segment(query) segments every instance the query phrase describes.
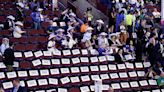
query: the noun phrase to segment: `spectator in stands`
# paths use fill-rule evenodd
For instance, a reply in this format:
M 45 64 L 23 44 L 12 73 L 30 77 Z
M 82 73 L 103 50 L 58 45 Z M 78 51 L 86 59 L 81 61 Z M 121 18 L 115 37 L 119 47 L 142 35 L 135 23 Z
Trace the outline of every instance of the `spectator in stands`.
M 121 48 L 117 50 L 119 51 L 114 55 L 115 59 L 115 61 L 119 63 L 123 63 L 125 60 L 124 54 L 122 49 Z
M 119 28 L 118 30 L 120 23 L 122 23 L 124 20 L 124 11 L 119 11 L 121 12 L 117 14 L 116 17 L 115 32 L 119 32 Z
M 16 20 L 19 21 L 23 21 L 24 19 L 24 14 L 23 9 L 25 5 L 21 2 L 20 2 L 16 4 Z
M 13 34 L 14 38 L 21 38 L 23 33 L 26 33 L 26 31 L 22 31 L 21 27 L 22 28 L 23 27 L 23 23 L 19 21 L 18 20 L 15 24 L 15 29 L 14 27 Z
M 80 30 L 81 33 L 85 33 L 86 32 L 89 25 L 88 26 L 88 22 L 85 21 L 84 24 L 81 25 Z
M 0 47 L 1 52 L 3 55 L 5 51 L 8 47 L 9 49 L 9 39 L 7 38 L 3 38 L 2 41 L 2 43 Z
M 35 7 L 39 7 L 39 4 L 37 0 L 31 0 L 29 3 L 29 7 L 32 11 Z
M 84 15 L 86 20 L 84 21 L 88 21 L 89 26 L 93 25 L 92 24 L 92 23 L 94 16 L 92 14 L 92 8 L 90 7 L 88 8 L 87 9 L 87 10 Z
M 107 46 L 103 44 L 104 45 L 99 46 L 98 48 L 98 52 L 100 56 L 109 55 L 109 47 L 107 47 Z
M 4 29 L 6 29 L 13 30 L 13 29 L 15 26 L 15 17 L 11 15 L 9 15 L 8 17 L 7 15 L 7 20 L 4 24 Z
M 134 18 L 133 13 L 134 12 L 130 11 L 129 12 L 125 17 L 125 23 L 127 27 L 128 30 L 126 30 L 130 33 L 129 34 L 130 39 L 132 37 L 133 29 L 132 30 L 133 26 L 133 20 Z
M 21 86 L 20 84 L 20 80 L 18 79 L 16 79 L 11 82 L 13 82 L 13 86 L 14 86 L 12 90 L 12 92 L 27 92 L 27 89 L 26 88 Z
M 3 89 L 3 88 L 0 87 L 0 92 L 5 92 Z
M 107 33 L 103 32 L 99 34 L 98 41 L 98 46 L 102 47 L 100 46 L 102 45 L 106 47 L 110 46 L 109 45 L 109 44 L 108 40 L 106 36 L 107 36 Z
M 101 34 L 99 33 L 104 32 L 104 24 L 103 20 L 100 19 L 96 21 L 97 23 L 96 27 L 95 25 L 95 31 L 94 29 L 95 33 L 96 34 Z
M 43 9 L 35 7 L 33 11 L 30 16 L 31 16 L 33 21 L 34 29 L 36 29 L 36 30 L 41 28 L 41 20 L 42 22 L 41 12 Z
M 118 38 L 116 33 L 110 34 L 111 38 L 109 40 L 110 47 L 111 46 L 115 46 L 113 47 L 121 46 L 122 46 L 122 45 L 119 39 Z
M 15 59 L 13 48 L 13 46 L 14 46 L 12 42 L 9 43 L 9 48 L 6 49 L 3 55 L 4 58 L 3 61 L 6 66 L 8 71 L 12 71 L 13 70 L 12 65 L 13 67 L 13 63 Z
M 48 45 L 47 49 L 50 51 L 52 51 L 56 50 L 56 46 L 55 35 L 54 34 L 50 34 L 49 38 L 47 39 L 49 39 L 48 43 L 47 47 Z

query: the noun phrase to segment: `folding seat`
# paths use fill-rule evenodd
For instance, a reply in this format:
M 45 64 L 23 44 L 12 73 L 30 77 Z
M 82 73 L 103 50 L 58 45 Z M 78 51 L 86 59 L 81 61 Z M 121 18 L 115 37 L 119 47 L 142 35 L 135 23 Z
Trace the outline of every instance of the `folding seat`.
M 33 88 L 38 86 L 37 82 L 34 78 L 33 80 L 28 80 L 26 81 L 28 89 L 29 88 Z
M 156 89 L 159 88 L 157 82 L 157 80 L 151 79 L 148 80 L 149 85 L 152 89 Z
M 90 56 L 89 53 L 87 49 L 81 49 L 81 52 L 82 56 Z
M 120 82 L 121 88 L 123 89 L 120 89 L 127 92 L 131 92 L 132 90 L 130 88 L 129 82 Z
M 29 16 L 32 12 L 32 10 L 27 9 L 25 10 L 24 11 L 25 15 Z
M 150 88 L 150 87 L 147 81 L 148 80 L 140 80 L 139 82 L 141 90 L 151 89 Z
M 39 74 L 38 70 L 29 70 L 29 77 L 36 78 L 38 78 Z
M 28 72 L 26 71 L 17 71 L 18 77 L 20 78 L 24 78 L 24 79 L 28 78 Z
M 136 71 L 130 71 L 132 72 L 128 72 L 129 76 L 131 80 L 138 80 L 138 77 Z
M 33 52 L 31 51 L 26 51 L 28 52 L 24 52 L 25 59 L 28 60 L 32 60 L 34 57 Z
M 11 38 L 10 40 L 15 43 L 23 44 L 27 43 L 27 38 L 26 37 L 23 37 L 19 38 Z
M 22 52 L 14 52 L 14 57 L 15 55 L 16 60 L 20 60 L 24 59 L 24 54 L 23 56 Z
M 45 68 L 50 68 L 51 67 L 51 63 L 50 59 L 42 59 L 42 66 Z
M 48 83 L 47 79 L 38 79 L 37 82 L 38 82 L 38 86 L 42 88 L 47 88 L 48 84 Z
M 130 81 L 131 90 L 132 89 L 135 91 L 140 90 L 139 86 L 138 81 Z
M 37 59 L 32 61 L 33 68 L 40 67 L 42 63 L 40 59 Z
M 70 50 L 62 50 L 63 56 L 64 57 L 72 57 L 72 54 Z
M 79 86 L 81 81 L 80 80 L 79 76 L 74 76 L 76 77 L 70 77 L 71 83 L 71 85 L 78 86 Z
M 3 89 L 6 89 L 4 90 L 9 89 L 13 88 L 13 83 L 9 81 L 10 82 L 4 82 L 2 83 Z
M 138 70 L 144 70 L 144 66 L 143 66 L 142 62 L 136 62 L 135 65 L 135 69 Z
M 119 71 L 126 71 L 126 67 L 125 64 L 117 64 L 118 70 Z
M 97 57 L 97 56 L 93 57 L 90 57 L 91 64 L 97 65 L 98 63 L 99 65 L 99 61 Z
M 108 70 L 108 66 L 106 65 L 99 65 L 100 71 L 100 73 L 106 73 L 110 70 Z
M 58 91 L 56 92 L 67 92 L 69 91 L 65 88 L 58 88 Z
M 77 56 L 75 57 L 80 56 L 81 56 L 81 53 L 79 49 L 73 49 L 72 52 L 73 56 Z
M 48 38 L 43 36 L 38 36 L 37 38 L 37 42 L 44 43 L 48 41 Z
M 50 74 L 49 69 L 41 69 L 40 72 L 40 76 L 44 77 L 48 77 Z
M 115 64 L 108 64 L 109 72 L 117 72 L 117 68 Z
M 60 68 L 60 71 L 63 76 L 69 76 L 70 75 L 70 71 L 69 68 Z
M 113 63 L 109 61 L 115 61 L 115 57 L 110 55 L 106 55 L 107 62 L 108 60 L 109 62 L 107 63 Z
M 18 44 L 14 45 L 14 51 L 25 51 L 26 49 L 24 44 Z
M 86 76 L 82 76 L 80 77 L 83 84 L 90 84 L 90 82 L 91 80 L 89 75 L 84 75 Z
M 75 57 L 77 58 L 71 58 L 72 64 L 75 66 L 80 66 L 80 61 L 79 57 Z
M 39 51 L 34 52 L 34 54 L 35 58 L 42 58 L 43 56 L 43 52 L 41 50 Z
M 128 74 L 125 72 L 119 72 L 119 74 L 120 80 L 125 81 L 129 81 Z
M 52 52 L 54 57 L 61 58 L 62 58 L 62 54 L 60 50 L 56 50 Z
M 80 69 L 82 74 L 90 74 L 91 73 L 88 66 L 81 66 Z
M 61 63 L 60 59 L 51 59 L 52 65 L 56 67 L 61 67 Z
M 2 31 L 0 31 L 0 34 L 1 36 L 10 36 L 10 32 L 8 30 L 2 30 Z M 1 18 L 1 17 L 0 17 Z M 1 19 L 0 20 L 1 20 Z
M 90 92 L 90 90 L 89 86 L 82 86 L 84 87 L 80 87 L 81 92 Z
M 28 43 L 35 44 L 37 43 L 37 37 L 35 36 L 28 36 L 27 41 Z
M 61 76 L 61 74 L 58 68 L 54 68 L 56 69 L 50 69 L 50 72 L 51 76 L 55 76 L 56 77 Z
M 66 86 L 66 84 L 67 84 L 71 82 L 69 78 L 70 77 L 62 77 L 64 78 L 60 78 L 61 84 L 61 85 Z
M 1 22 L 5 22 L 6 20 L 5 16 L 0 16 L 0 20 Z M 4 12 L 3 13 L 4 15 Z
M 48 78 L 49 87 L 50 86 L 54 87 L 52 86 L 58 86 L 59 82 L 58 83 L 58 79 L 54 78 Z
M 49 22 L 42 22 L 41 25 L 45 31 L 48 27 L 49 25 Z
M 62 58 L 61 61 L 62 66 L 72 66 L 71 62 L 69 58 Z
M 99 72 L 99 67 L 97 66 L 90 66 L 91 73 L 94 74 L 98 74 Z
M 104 64 L 108 64 L 106 56 L 99 56 L 98 59 L 100 63 Z
M 7 72 L 6 74 L 8 79 L 12 79 L 17 78 L 17 74 L 14 70 L 13 72 Z
M 71 87 L 73 88 L 70 88 L 68 92 L 80 92 L 80 89 L 76 87 Z
M 79 67 L 70 67 L 71 73 L 71 75 L 80 75 L 80 71 Z
M 88 57 L 80 57 L 81 63 L 83 65 L 90 65 L 90 63 Z

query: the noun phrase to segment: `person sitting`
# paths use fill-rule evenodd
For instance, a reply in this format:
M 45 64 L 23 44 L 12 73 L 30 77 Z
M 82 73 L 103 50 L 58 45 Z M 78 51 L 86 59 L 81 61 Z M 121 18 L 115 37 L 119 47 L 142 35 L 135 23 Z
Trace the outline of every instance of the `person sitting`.
M 15 59 L 13 48 L 13 43 L 11 41 L 9 44 L 9 48 L 7 48 L 4 52 L 3 57 L 4 57 L 3 61 L 6 66 L 8 71 L 12 71 L 13 70 L 12 65 L 13 67 L 13 63 Z
M 110 54 L 109 52 L 109 48 L 105 46 L 107 45 L 103 44 L 98 47 L 99 56 L 102 56 Z
M 9 15 L 8 17 L 7 15 L 7 20 L 4 24 L 4 29 L 11 29 L 11 30 L 15 27 L 15 23 L 14 20 L 15 22 L 15 17 L 11 15 Z
M 51 34 L 49 38 L 47 39 L 49 39 L 48 43 L 47 48 L 49 51 L 53 51 L 56 50 L 56 43 L 55 39 L 56 41 L 55 36 L 54 34 Z
M 21 27 L 23 27 L 23 23 L 19 21 L 18 20 L 15 24 L 15 27 L 13 33 L 14 38 L 21 38 L 23 33 L 26 33 L 26 31 L 22 31 Z
M 49 34 L 54 32 L 54 31 L 58 29 L 57 25 L 56 24 L 55 26 L 53 21 L 49 21 L 49 25 L 47 29 L 47 33 L 49 33 Z
M 27 92 L 27 89 L 26 88 L 21 86 L 20 84 L 20 80 L 19 79 L 15 79 L 11 82 L 13 82 L 13 86 L 15 87 L 12 88 L 12 92 Z
M 1 52 L 3 55 L 5 51 L 8 47 L 9 49 L 9 39 L 7 38 L 3 38 L 2 41 L 2 43 L 0 47 Z
M 88 22 L 83 22 L 85 23 L 81 25 L 80 30 L 81 33 L 85 33 L 87 28 L 88 28 L 89 24 L 88 26 Z
M 122 46 L 122 45 L 118 38 L 117 39 L 117 34 L 115 33 L 111 34 L 110 33 L 110 37 L 109 42 L 110 46 Z
M 95 34 L 101 34 L 99 33 L 104 32 L 104 25 L 103 27 L 104 23 L 103 20 L 100 19 L 96 21 L 97 23 L 97 25 L 95 27 Z
M 23 9 L 25 6 L 22 2 L 20 2 L 16 4 L 16 20 L 19 21 L 23 21 L 24 20 L 24 16 Z
M 117 53 L 114 55 L 115 59 L 115 61 L 119 63 L 123 63 L 125 60 L 125 58 L 123 54 L 123 50 L 121 49 L 119 49 Z
M 100 34 L 99 33 L 98 42 L 98 46 L 104 45 L 104 46 L 108 47 L 109 45 L 107 37 L 106 39 L 107 33 L 103 32 Z

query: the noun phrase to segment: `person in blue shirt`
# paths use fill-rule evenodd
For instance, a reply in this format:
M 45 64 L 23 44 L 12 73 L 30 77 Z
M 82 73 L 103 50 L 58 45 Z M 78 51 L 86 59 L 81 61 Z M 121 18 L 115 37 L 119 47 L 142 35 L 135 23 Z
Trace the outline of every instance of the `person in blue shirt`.
M 11 92 L 28 92 L 26 88 L 21 86 L 20 84 L 20 80 L 19 79 L 15 79 L 14 81 L 13 79 L 13 86 L 15 87 L 13 87 Z
M 124 21 L 124 11 L 121 11 L 120 13 L 116 15 L 116 19 L 115 32 L 119 32 L 119 28 L 118 30 L 120 23 Z

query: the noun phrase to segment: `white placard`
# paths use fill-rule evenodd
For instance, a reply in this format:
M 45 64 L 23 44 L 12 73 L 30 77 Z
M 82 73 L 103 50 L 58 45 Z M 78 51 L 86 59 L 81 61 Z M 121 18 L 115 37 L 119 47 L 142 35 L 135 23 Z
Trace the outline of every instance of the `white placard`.
M 65 22 L 60 22 L 60 26 L 62 27 L 67 25 L 66 24 Z
M 27 51 L 29 52 L 24 52 L 24 54 L 26 58 L 33 57 L 33 52 L 31 51 Z
M 25 81 L 20 81 L 20 85 L 23 87 L 27 86 L 25 85 Z
M 27 71 L 18 71 L 18 76 L 21 77 L 27 77 L 28 75 Z
M 144 86 L 148 86 L 148 84 L 147 80 L 143 80 L 138 82 L 141 84 L 139 85 Z
M 110 73 L 110 77 L 113 79 L 119 78 L 118 74 L 116 73 Z
M 100 71 L 108 71 L 108 66 L 106 65 L 100 65 Z
M 47 69 L 43 70 L 40 70 L 40 74 L 41 76 L 45 76 L 49 75 L 49 70 Z
M 127 54 L 129 55 L 125 55 L 125 59 L 128 60 L 133 60 L 133 58 L 131 54 Z
M 99 56 L 98 58 L 100 62 L 108 61 L 107 60 L 105 56 L 104 56 Z
M 0 62 L 0 69 L 6 68 L 5 64 L 2 62 Z
M 61 59 L 62 64 L 70 64 L 70 59 Z
M 72 77 L 70 78 L 72 83 L 76 83 L 81 81 L 80 80 L 79 77 Z
M 56 21 L 55 23 L 54 21 L 52 24 L 53 27 L 56 27 L 57 25 Z
M 50 60 L 47 60 L 43 59 L 42 61 L 42 65 L 50 66 L 51 64 Z
M 40 59 L 36 59 L 38 60 L 33 60 L 32 62 L 33 66 L 37 66 L 41 65 L 41 63 Z
M 108 61 L 115 61 L 115 57 L 113 56 L 107 55 L 106 57 Z
M 68 92 L 67 89 L 63 88 L 58 88 L 58 91 L 56 92 Z
M 90 81 L 90 77 L 87 75 L 85 76 L 81 76 L 81 79 L 83 82 Z
M 152 90 L 152 92 L 161 92 L 160 89 L 154 89 L 156 90 Z
M 80 87 L 81 92 L 90 92 L 90 90 L 88 86 L 82 86 L 84 87 Z
M 109 75 L 107 74 L 101 74 L 100 76 L 102 80 L 109 79 Z
M 72 51 L 73 55 L 79 55 L 80 54 L 80 50 L 79 49 L 75 49 L 73 50 Z
M 133 87 L 139 87 L 139 85 L 137 81 L 132 81 L 134 82 L 130 82 L 130 86 Z
M 114 83 L 110 85 L 112 86 L 111 87 L 114 89 L 120 89 L 121 88 L 119 83 Z
M 52 52 L 50 51 L 43 51 L 43 55 L 48 57 L 51 56 L 52 56 Z
M 95 91 L 95 86 L 94 85 L 90 85 L 90 87 L 91 91 Z
M 65 84 L 70 82 L 70 81 L 69 77 L 63 77 L 65 78 L 61 78 L 60 80 L 62 84 Z
M 27 80 L 27 85 L 28 87 L 32 87 L 37 86 L 37 84 L 36 80 L 29 80 L 28 82 Z
M 100 80 L 100 79 L 99 75 L 91 75 L 91 79 L 94 80 Z
M 130 88 L 130 86 L 128 82 L 122 82 L 120 83 L 122 88 Z
M 6 78 L 5 77 L 5 73 L 4 72 L 0 72 L 0 79 Z
M 64 50 L 62 51 L 64 56 L 66 56 L 71 55 L 71 51 L 69 50 Z
M 118 69 L 123 70 L 121 69 L 126 69 L 126 68 L 125 64 L 117 64 L 118 68 Z
M 81 72 L 89 72 L 89 67 L 87 66 L 83 66 L 85 67 L 80 67 Z
M 146 68 L 151 67 L 151 66 L 150 62 L 143 62 L 144 67 Z
M 98 63 L 98 58 L 96 57 L 90 57 L 91 62 L 94 63 Z
M 97 50 L 95 49 L 91 49 L 90 51 L 91 55 L 98 55 L 99 54 Z
M 43 55 L 42 51 L 37 51 L 35 52 L 34 53 L 35 57 L 37 58 L 43 56 Z
M 59 69 L 50 69 L 51 76 L 52 75 L 56 75 L 60 74 Z
M 56 85 L 58 85 L 58 79 L 52 78 L 48 78 L 49 84 Z
M 12 82 L 5 82 L 3 83 L 2 84 L 4 89 L 8 89 L 13 88 L 13 86 Z
M 47 85 L 48 85 L 48 83 L 47 79 L 38 79 L 38 83 L 40 86 Z
M 130 69 L 134 69 L 134 65 L 131 63 L 127 63 L 129 62 L 125 63 L 126 67 Z
M 61 56 L 61 51 L 57 50 L 56 50 L 52 52 L 54 54 L 52 55 Z
M 80 73 L 79 67 L 72 67 L 70 68 L 72 73 Z
M 88 55 L 88 50 L 87 49 L 83 49 L 81 50 L 82 54 L 83 55 Z
M 124 73 L 119 73 L 120 78 L 128 78 L 128 76 L 126 72 L 122 72 Z
M 88 57 L 80 57 L 81 62 L 84 63 L 89 63 L 89 61 Z
M 137 71 L 138 76 L 141 77 L 145 76 L 145 71 Z
M 29 70 L 29 75 L 32 76 L 39 76 L 39 74 L 38 70 Z
M 129 72 L 129 76 L 132 77 L 137 77 L 137 74 L 134 70 L 133 72 Z
M 148 79 L 149 84 L 155 86 L 157 85 L 157 81 L 152 79 L 150 79 L 149 81 Z
M 109 70 L 117 70 L 117 69 L 116 65 L 112 64 L 108 64 Z
M 98 66 L 90 66 L 90 68 L 92 72 L 96 72 L 100 70 L 99 69 Z
M 72 60 L 73 64 L 77 64 L 80 63 L 80 59 L 78 57 L 76 58 L 72 58 Z
M 60 68 L 62 74 L 65 74 L 70 73 L 69 68 Z
M 8 72 L 6 73 L 8 78 L 10 79 L 11 78 L 16 78 L 17 76 L 16 72 Z
M 14 63 L 13 67 L 18 68 L 19 66 L 19 62 L 14 62 Z
M 14 56 L 17 58 L 19 58 L 23 57 L 22 52 L 14 52 Z
M 143 68 L 143 64 L 141 63 L 135 63 L 136 68 Z
M 102 90 L 106 90 L 104 91 L 109 90 L 110 86 L 108 85 L 102 85 Z
M 52 64 L 55 65 L 60 65 L 61 63 L 60 64 L 60 59 L 51 59 Z

